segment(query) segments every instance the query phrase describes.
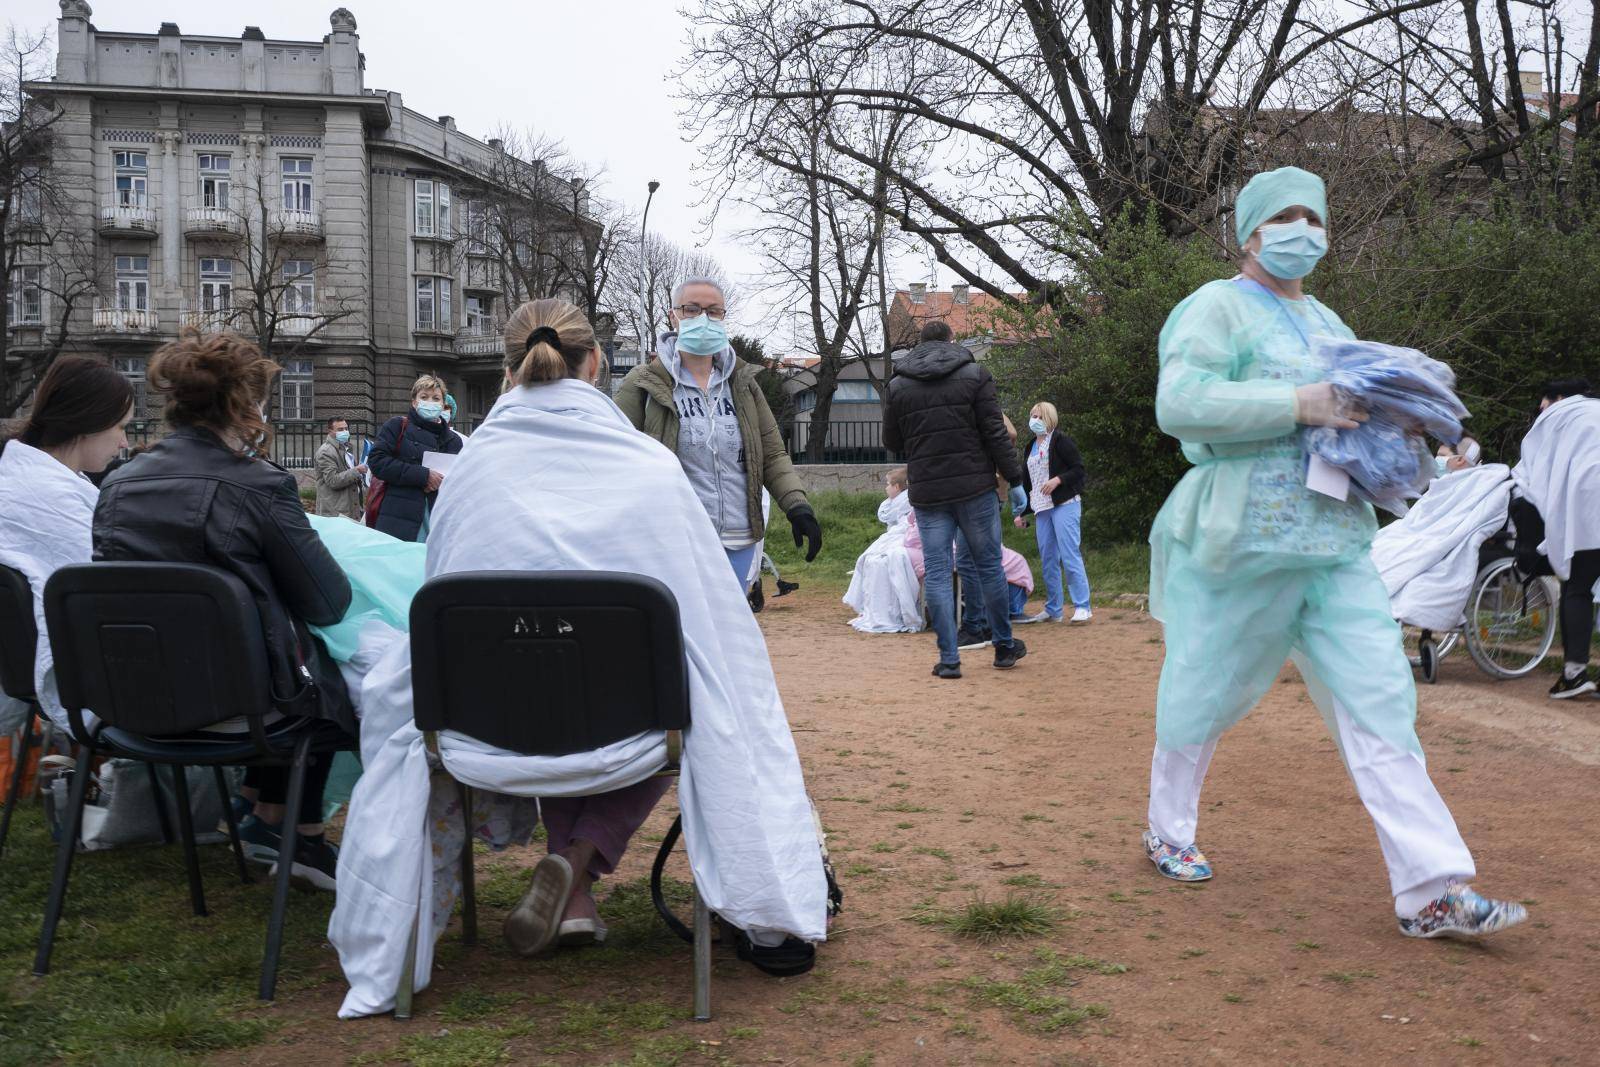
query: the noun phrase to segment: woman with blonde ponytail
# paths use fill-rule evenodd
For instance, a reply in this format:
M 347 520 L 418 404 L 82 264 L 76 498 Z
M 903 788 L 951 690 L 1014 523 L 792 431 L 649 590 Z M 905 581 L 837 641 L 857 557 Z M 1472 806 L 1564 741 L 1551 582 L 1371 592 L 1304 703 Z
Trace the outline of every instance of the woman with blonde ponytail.
M 548 298 L 522 303 L 511 316 L 505 328 L 505 388 L 532 386 L 574 378 L 593 384 L 603 357 L 592 326 L 579 308 L 565 300 Z

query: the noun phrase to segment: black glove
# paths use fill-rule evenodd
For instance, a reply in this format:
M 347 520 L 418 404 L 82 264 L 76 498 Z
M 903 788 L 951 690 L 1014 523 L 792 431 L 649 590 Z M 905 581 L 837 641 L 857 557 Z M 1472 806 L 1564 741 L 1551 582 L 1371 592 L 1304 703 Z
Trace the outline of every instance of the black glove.
M 805 561 L 809 562 L 815 559 L 822 546 L 822 530 L 810 506 L 802 504 L 795 507 L 786 514 L 793 531 L 795 548 L 800 548 L 804 542 L 806 549 Z

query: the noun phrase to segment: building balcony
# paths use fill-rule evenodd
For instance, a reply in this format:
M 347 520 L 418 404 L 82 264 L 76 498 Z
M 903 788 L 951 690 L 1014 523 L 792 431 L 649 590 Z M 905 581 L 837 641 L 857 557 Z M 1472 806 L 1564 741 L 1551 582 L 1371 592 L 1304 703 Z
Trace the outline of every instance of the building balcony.
M 156 334 L 159 329 L 159 319 L 156 311 L 105 307 L 96 307 L 93 312 L 93 330 L 96 335 L 105 337 L 135 336 Z
M 180 323 L 183 328 L 193 328 L 205 333 L 214 333 L 227 331 L 238 332 L 248 321 L 241 309 L 216 309 L 212 310 L 186 310 L 180 314 Z
M 184 232 L 188 237 L 237 237 L 241 231 L 240 219 L 230 208 L 192 204 L 185 209 L 184 222 Z
M 289 314 L 278 317 L 274 325 L 274 333 L 279 336 L 291 338 L 303 338 L 309 336 L 322 320 L 320 316 L 299 314 Z
M 113 194 L 103 201 L 100 213 L 99 231 L 103 236 L 155 238 L 157 234 L 157 218 L 155 209 L 148 199 L 124 197 Z
M 484 320 L 477 323 L 466 325 L 454 335 L 454 350 L 459 355 L 481 356 L 502 354 L 504 345 L 502 325 L 494 320 Z
M 307 209 L 279 209 L 274 212 L 273 221 L 273 236 L 289 241 L 304 241 L 319 242 L 323 240 L 324 234 L 320 210 L 313 208 Z

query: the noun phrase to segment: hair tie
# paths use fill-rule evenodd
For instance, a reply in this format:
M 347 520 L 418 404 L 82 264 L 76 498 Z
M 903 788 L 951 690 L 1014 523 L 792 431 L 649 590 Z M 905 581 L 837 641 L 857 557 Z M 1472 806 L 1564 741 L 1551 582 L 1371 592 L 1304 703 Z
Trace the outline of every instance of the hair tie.
M 525 342 L 524 355 L 528 353 L 534 345 L 542 342 L 547 343 L 559 353 L 563 350 L 559 333 L 552 327 L 545 325 L 536 328 L 529 334 Z

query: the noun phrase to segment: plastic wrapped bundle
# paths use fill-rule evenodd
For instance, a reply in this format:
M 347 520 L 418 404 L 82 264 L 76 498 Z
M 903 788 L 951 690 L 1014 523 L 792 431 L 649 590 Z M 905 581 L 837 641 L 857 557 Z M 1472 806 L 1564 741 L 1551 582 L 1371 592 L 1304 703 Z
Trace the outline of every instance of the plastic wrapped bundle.
M 1348 473 L 1357 496 L 1398 515 L 1406 514 L 1406 501 L 1420 496 L 1431 480 L 1435 465 L 1423 434 L 1454 444 L 1463 436 L 1462 420 L 1470 414 L 1454 393 L 1455 375 L 1446 364 L 1428 357 L 1418 350 L 1359 340 L 1317 337 L 1314 352 L 1326 368 L 1324 377 L 1352 406 L 1368 412 L 1368 420 L 1352 431 L 1315 426 L 1302 432 L 1305 451 Z

